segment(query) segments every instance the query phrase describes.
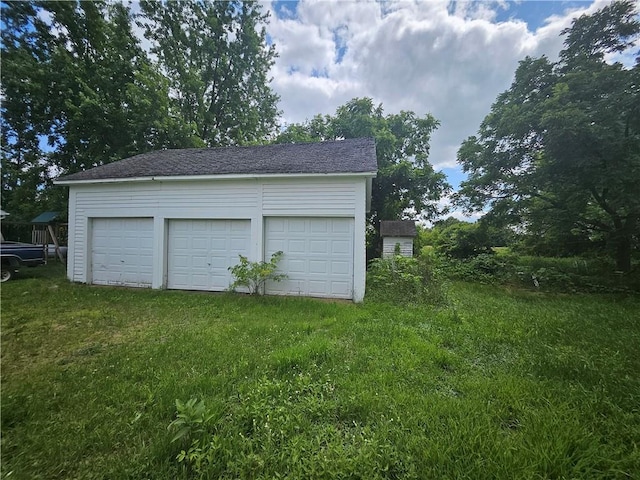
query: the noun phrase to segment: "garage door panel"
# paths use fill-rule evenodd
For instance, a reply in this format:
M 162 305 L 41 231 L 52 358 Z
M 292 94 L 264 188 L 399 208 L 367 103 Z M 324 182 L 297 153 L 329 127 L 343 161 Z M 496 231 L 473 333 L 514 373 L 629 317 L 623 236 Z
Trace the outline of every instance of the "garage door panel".
M 149 218 L 93 218 L 92 223 L 91 246 L 91 282 L 95 284 L 136 286 L 141 287 L 150 287 L 152 282 L 153 264 L 153 220 Z
M 228 242 L 226 238 L 213 238 L 211 241 L 211 248 L 213 251 L 224 252 L 226 253 L 228 248 Z M 224 232 L 220 233 L 221 232 L 215 232 L 213 233 L 225 235 L 224 234 Z
M 275 233 L 283 233 L 285 230 L 285 223 L 283 219 L 274 218 L 270 218 L 269 221 L 269 228 L 270 232 Z
M 306 221 L 303 219 L 290 219 L 288 222 L 288 229 L 286 225 L 285 228 L 290 233 L 305 233 L 307 228 Z
M 309 288 L 309 292 L 311 295 L 320 296 L 326 295 L 328 290 L 326 281 L 317 281 L 311 280 L 308 282 Z
M 352 246 L 351 242 L 344 240 L 346 241 L 333 240 L 331 243 L 331 253 L 334 255 L 342 255 L 346 256 L 351 255 L 351 250 Z
M 214 270 L 226 270 L 230 265 L 229 264 L 228 257 L 212 257 L 210 265 Z
M 187 249 L 190 247 L 197 250 L 202 249 L 206 249 L 208 245 L 208 238 L 195 236 L 191 240 L 191 245 L 189 245 L 189 239 L 185 237 L 181 238 L 179 242 L 176 242 L 176 247 L 181 248 Z
M 174 289 L 217 291 L 227 290 L 233 279 L 228 269 L 237 264 L 239 260 L 238 255 L 248 256 L 250 247 L 250 220 L 216 220 L 212 219 L 190 220 L 177 219 L 169 221 L 169 231 L 167 252 L 167 287 Z
M 318 219 L 317 221 L 311 223 L 310 226 L 310 231 L 313 233 L 327 233 L 328 229 L 328 221 Z
M 267 293 L 280 294 L 304 295 L 324 297 L 352 298 L 353 284 L 353 218 L 302 218 L 268 217 L 265 221 L 265 258 L 269 259 L 274 252 L 281 250 L 285 253 L 280 261 L 278 270 L 287 274 L 287 278 L 281 282 L 267 282 Z
M 237 222 L 235 222 L 231 224 L 231 230 L 232 232 L 236 232 L 241 235 L 240 236 L 244 238 L 244 236 L 246 232 L 246 225 L 241 222 L 235 223 Z
M 350 271 L 349 266 L 346 262 L 342 261 L 332 261 L 331 264 L 331 273 L 335 275 L 349 275 Z
M 287 251 L 290 253 L 299 254 L 303 254 L 306 250 L 306 242 L 303 240 L 289 240 L 288 242 L 288 246 Z
M 297 273 L 303 274 L 305 270 L 305 263 L 303 260 L 289 259 L 288 262 L 288 267 L 287 271 L 290 276 Z
M 329 247 L 328 249 L 329 240 L 310 240 L 309 245 L 309 249 L 310 249 L 309 253 L 314 254 L 320 254 L 325 255 L 329 253 Z
M 331 229 L 332 233 L 341 234 L 339 233 L 348 234 L 352 234 L 352 224 L 351 224 L 344 222 L 335 222 L 331 224 Z
M 185 284 L 187 284 L 187 282 L 191 282 L 196 285 L 206 285 L 209 280 L 209 276 L 205 274 L 201 274 L 195 273 L 190 277 L 187 275 L 182 275 L 182 279 Z
M 339 282 L 335 281 L 337 282 L 332 282 L 331 285 L 330 291 L 331 291 L 333 295 L 339 296 L 344 295 L 345 292 L 351 292 L 351 284 L 346 282 Z
M 314 274 L 320 274 L 325 275 L 327 272 L 327 263 L 328 262 L 319 260 L 313 261 L 315 260 L 310 260 L 309 263 L 309 273 Z

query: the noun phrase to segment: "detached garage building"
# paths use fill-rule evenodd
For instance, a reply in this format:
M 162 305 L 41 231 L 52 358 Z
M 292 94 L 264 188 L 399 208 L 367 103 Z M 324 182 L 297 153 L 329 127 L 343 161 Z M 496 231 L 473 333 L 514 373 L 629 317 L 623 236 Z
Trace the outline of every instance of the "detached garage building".
M 57 179 L 56 184 L 69 186 L 68 276 L 71 281 L 96 284 L 211 291 L 224 291 L 232 281 L 228 267 L 236 265 L 240 253 L 254 261 L 269 260 L 272 253 L 282 250 L 284 254 L 278 268 L 289 277 L 281 282 L 268 284 L 266 293 L 363 300 L 365 288 L 365 220 L 371 194 L 371 182 L 377 171 L 374 139 L 367 138 L 322 143 L 170 150 L 147 153 Z

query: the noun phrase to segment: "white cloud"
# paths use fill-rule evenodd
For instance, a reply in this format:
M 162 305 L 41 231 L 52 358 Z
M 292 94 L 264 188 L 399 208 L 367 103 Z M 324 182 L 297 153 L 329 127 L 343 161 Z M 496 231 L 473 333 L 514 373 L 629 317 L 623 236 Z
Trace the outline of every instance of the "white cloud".
M 430 159 L 436 169 L 457 168 L 456 153 L 463 140 L 476 132 L 498 94 L 509 87 L 519 61 L 528 55 L 535 57 L 545 55 L 554 61 L 562 47 L 561 31 L 571 25 L 571 20 L 581 13 L 592 13 L 610 1 L 598 0 L 547 18 L 535 29 L 518 19 L 497 22 L 498 13 L 514 6 L 513 2 L 449 1 L 443 0 L 375 2 L 301 0 L 296 7 L 292 3 L 283 19 L 273 12 L 268 30 L 280 55 L 272 72 L 274 79 L 273 87 L 280 96 L 284 123 L 300 122 L 319 114 L 333 114 L 337 107 L 355 97 L 372 97 L 376 103 L 382 103 L 387 114 L 409 109 L 420 115 L 430 113 L 440 120 L 441 126 L 433 135 Z M 477 219 L 464 216 L 461 212 L 453 211 L 456 218 Z
M 284 123 L 305 121 L 317 114 L 332 114 L 336 108 L 355 96 L 368 96 L 383 104 L 387 113 L 410 109 L 420 115 L 431 113 L 442 122 L 434 134 L 430 159 L 436 168 L 455 167 L 455 154 L 463 139 L 475 133 L 497 95 L 509 87 L 519 60 L 527 56 L 546 55 L 553 59 L 562 47 L 561 30 L 569 26 L 576 13 L 591 13 L 607 2 L 585 3 L 583 8 L 550 18 L 540 27 L 532 31 L 522 20 L 496 21 L 498 11 L 509 7 L 508 2 L 457 2 L 451 5 L 448 1 L 338 2 L 300 0 L 296 12 L 281 20 L 273 11 L 268 30 L 280 55 L 273 70 L 274 88 L 281 96 Z

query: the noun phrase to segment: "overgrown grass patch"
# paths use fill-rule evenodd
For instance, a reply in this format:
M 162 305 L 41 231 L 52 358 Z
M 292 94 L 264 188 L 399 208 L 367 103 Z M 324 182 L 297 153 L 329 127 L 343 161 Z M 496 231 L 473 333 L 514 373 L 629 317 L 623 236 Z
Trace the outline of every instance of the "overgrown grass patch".
M 558 295 L 460 283 L 451 285 L 448 307 L 334 303 L 306 299 L 107 288 L 71 284 L 47 268 L 2 286 L 2 475 L 11 478 L 478 478 L 634 478 L 640 470 L 640 360 L 636 352 L 640 341 L 640 299 L 632 296 L 596 295 Z M 175 443 L 167 427 L 176 417 L 176 399 L 184 400 L 201 399 L 212 418 L 200 432 Z M 192 459 L 177 460 L 183 450 Z
M 583 293 L 640 293 L 640 270 L 636 265 L 630 272 L 624 273 L 615 270 L 615 264 L 608 258 L 556 257 L 542 257 L 510 254 L 508 250 L 497 250 L 496 254 L 482 254 L 462 259 L 450 258 L 442 256 L 437 257 L 442 271 L 450 278 L 458 280 L 489 284 L 498 284 L 515 286 L 548 292 Z

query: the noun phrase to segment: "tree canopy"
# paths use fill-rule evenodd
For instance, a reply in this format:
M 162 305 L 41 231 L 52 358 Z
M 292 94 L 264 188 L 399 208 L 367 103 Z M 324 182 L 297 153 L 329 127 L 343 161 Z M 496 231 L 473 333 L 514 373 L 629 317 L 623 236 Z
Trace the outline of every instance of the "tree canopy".
M 458 202 L 469 210 L 480 210 L 488 205 L 492 217 L 520 226 L 527 232 L 540 236 L 552 231 L 589 239 L 595 244 L 605 242 L 614 253 L 618 270 L 627 271 L 631 268 L 631 254 L 640 234 L 640 92 L 640 62 L 629 68 L 620 63 L 607 61 L 611 54 L 623 52 L 638 38 L 640 31 L 635 2 L 623 0 L 612 3 L 594 14 L 575 19 L 571 27 L 563 32 L 565 36 L 564 47 L 556 63 L 545 57 L 521 60 L 510 89 L 499 95 L 480 127 L 478 134 L 466 140 L 458 151 L 458 160 L 469 175 L 457 195 Z
M 321 141 L 363 137 L 374 137 L 376 142 L 378 174 L 373 181 L 372 202 L 370 216 L 371 229 L 369 256 L 378 256 L 380 247 L 378 233 L 380 220 L 390 220 L 410 218 L 434 219 L 445 211 L 437 201 L 450 190 L 444 174 L 434 170 L 428 159 L 431 134 L 438 127 L 438 121 L 430 114 L 421 117 L 410 111 L 402 111 L 396 114 L 384 114 L 382 105 L 374 105 L 372 98 L 354 98 L 336 110 L 334 115 L 316 116 L 306 123 L 289 125 L 276 139 L 276 143 Z
M 260 6 L 248 1 L 143 3 L 144 24 L 158 62 L 154 62 L 133 32 L 134 19 L 129 8 L 122 3 L 76 1 L 2 2 L 1 86 L 3 99 L 1 113 L 2 143 L 2 207 L 16 220 L 29 220 L 44 209 L 66 210 L 65 189 L 51 186 L 51 178 L 61 174 L 72 173 L 154 149 L 249 143 L 267 140 L 274 130 L 277 115 L 275 94 L 270 89 L 267 74 L 273 60 L 274 47 L 266 45 L 264 27 L 267 17 L 260 13 Z
M 202 1 L 180 0 L 165 2 L 143 0 L 141 4 L 142 14 L 138 22 L 145 30 L 145 35 L 152 43 L 151 51 L 158 56 L 160 68 L 166 75 L 175 94 L 172 99 L 184 121 L 193 127 L 198 137 L 208 146 L 216 146 L 253 143 L 263 141 L 275 133 L 278 112 L 277 108 L 278 96 L 270 89 L 268 74 L 276 56 L 275 45 L 267 46 L 265 25 L 269 14 L 263 14 L 261 4 L 248 1 Z

